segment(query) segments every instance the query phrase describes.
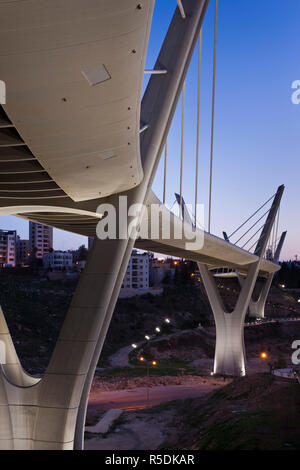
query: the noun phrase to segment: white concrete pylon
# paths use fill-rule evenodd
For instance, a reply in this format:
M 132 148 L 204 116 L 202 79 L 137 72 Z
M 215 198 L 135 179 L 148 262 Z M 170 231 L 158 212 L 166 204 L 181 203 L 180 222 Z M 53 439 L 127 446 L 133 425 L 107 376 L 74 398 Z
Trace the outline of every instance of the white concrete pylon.
M 235 309 L 231 313 L 226 311 L 213 276 L 207 266 L 199 264 L 199 270 L 207 293 L 214 316 L 216 328 L 216 342 L 214 364 L 214 373 L 217 374 L 238 376 L 242 376 L 246 375 L 245 358 L 244 338 L 243 334 L 244 320 L 259 270 L 259 263 L 257 262 L 251 266 L 246 279 L 241 290 Z
M 267 298 L 274 276 L 274 274 L 268 274 L 268 276 L 262 281 L 263 283 L 257 300 L 253 300 L 253 298 L 250 299 L 249 306 L 249 316 L 251 317 L 260 318 L 264 318 L 265 316 L 265 306 Z M 243 279 L 239 276 L 238 277 L 240 284 L 244 283 L 243 282 Z
M 257 300 L 254 300 L 252 296 L 249 303 L 249 317 L 264 318 L 265 316 L 265 308 L 266 302 L 274 276 L 274 273 L 269 273 L 266 277 L 262 282 L 262 286 L 258 296 Z M 278 263 L 283 244 L 286 236 L 286 231 L 282 233 L 282 234 L 276 249 L 274 257 L 274 262 Z M 240 285 L 242 285 L 244 280 L 241 275 L 237 274 Z
M 214 315 L 216 327 L 216 343 L 214 369 L 215 374 L 242 376 L 246 375 L 246 369 L 245 365 L 246 361 L 244 339 L 244 322 L 247 311 L 253 292 L 267 244 L 278 210 L 284 189 L 283 185 L 278 188 L 255 251 L 258 258 L 257 262 L 252 264 L 242 285 L 240 294 L 233 312 L 226 312 L 224 306 L 212 275 L 206 266 L 198 265 Z
M 167 70 L 172 70 L 171 74 L 166 74 L 163 81 L 157 81 L 157 76 L 152 76 L 149 82 L 142 101 L 141 110 L 141 122 L 147 122 L 149 126 L 148 130 L 141 135 L 141 155 L 144 172 L 144 179 L 138 187 L 128 192 L 128 206 L 134 203 L 145 203 L 151 191 L 152 184 L 158 165 L 160 156 L 163 150 L 172 118 L 176 109 L 180 90 L 184 81 L 194 50 L 208 4 L 208 0 L 186 0 L 185 6 L 189 14 L 189 22 L 182 22 L 181 16 L 175 12 L 168 31 L 166 38 L 154 68 L 159 68 L 162 63 Z M 74 445 L 75 449 L 83 448 L 83 433 L 89 393 L 95 370 L 107 332 L 131 253 L 134 244 L 134 240 L 128 240 L 126 248 L 122 251 L 123 259 L 118 258 L 118 268 L 113 266 L 113 272 L 118 274 L 112 283 L 113 288 L 110 292 L 110 297 L 106 306 L 106 315 L 96 345 L 82 393 L 77 419 Z M 103 243 L 96 239 L 100 251 L 106 251 L 111 240 L 107 240 Z M 117 196 L 112 196 L 114 205 L 118 208 L 118 201 Z M 113 254 L 117 249 L 112 249 Z
M 227 312 L 225 308 L 213 276 L 206 265 L 198 263 L 198 267 L 208 296 L 215 320 L 216 330 L 216 343 L 214 363 L 214 373 L 223 375 L 242 376 L 246 375 L 246 360 L 244 340 L 244 321 L 257 278 L 260 271 L 260 267 L 267 244 L 278 210 L 284 189 L 283 185 L 278 188 L 264 226 L 256 248 L 255 253 L 258 257 L 257 261 L 251 264 L 246 277 L 242 283 L 241 290 L 235 307 L 232 312 Z M 181 214 L 183 219 L 188 222 L 192 223 L 191 219 L 186 209 L 183 201 Z M 279 243 L 278 248 L 282 247 L 284 236 Z M 279 260 L 280 249 L 276 251 Z

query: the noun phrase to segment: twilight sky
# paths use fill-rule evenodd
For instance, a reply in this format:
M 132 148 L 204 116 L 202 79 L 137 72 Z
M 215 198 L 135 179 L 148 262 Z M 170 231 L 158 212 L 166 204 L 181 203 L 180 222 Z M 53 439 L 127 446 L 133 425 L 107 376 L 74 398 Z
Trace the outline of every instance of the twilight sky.
M 300 105 L 291 104 L 292 82 L 300 79 L 300 65 L 298 49 L 298 41 L 300 26 L 300 0 L 219 0 L 218 36 L 216 80 L 214 175 L 213 189 L 212 232 L 220 237 L 223 230 L 231 232 L 275 192 L 280 183 L 286 185 L 281 208 L 279 229 L 288 231 L 286 242 L 281 259 L 293 259 L 297 253 L 300 259 L 299 184 L 300 161 L 299 157 Z M 200 130 L 199 187 L 199 203 L 204 203 L 207 220 L 209 171 L 213 39 L 214 11 L 214 0 L 211 0 L 203 27 L 203 41 Z M 186 202 L 194 203 L 196 128 L 197 49 L 189 70 L 186 85 L 186 102 L 183 191 Z M 146 67 L 152 69 L 176 5 L 176 0 L 156 0 Z M 175 192 L 179 192 L 180 142 L 180 129 L 181 103 L 179 103 L 169 137 L 167 192 L 167 203 L 173 205 Z M 86 238 L 65 232 L 54 230 L 54 249 L 73 249 L 86 242 Z M 28 238 L 28 222 L 10 216 L 3 216 L 0 227 L 6 229 L 16 229 L 22 238 Z M 162 198 L 163 158 L 152 188 Z

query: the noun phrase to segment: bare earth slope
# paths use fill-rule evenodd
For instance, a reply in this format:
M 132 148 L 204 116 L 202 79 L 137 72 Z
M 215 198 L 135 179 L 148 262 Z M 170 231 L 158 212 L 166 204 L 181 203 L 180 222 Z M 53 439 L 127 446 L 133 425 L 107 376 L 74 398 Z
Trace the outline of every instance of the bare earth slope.
M 236 379 L 230 384 L 198 399 L 187 400 L 182 403 L 178 403 L 176 417 L 173 426 L 181 429 L 181 435 L 170 440 L 164 444 L 164 448 L 171 449 L 206 450 L 204 449 L 225 450 L 241 449 L 246 450 L 267 450 L 300 449 L 300 385 L 296 382 L 290 382 L 279 380 L 268 374 L 257 374 L 249 377 Z

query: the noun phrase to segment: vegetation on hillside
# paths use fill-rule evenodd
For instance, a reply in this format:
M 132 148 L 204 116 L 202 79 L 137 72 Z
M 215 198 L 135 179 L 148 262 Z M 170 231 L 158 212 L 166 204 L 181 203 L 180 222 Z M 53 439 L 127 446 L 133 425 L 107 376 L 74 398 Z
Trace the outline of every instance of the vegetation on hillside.
M 52 281 L 30 275 L 17 275 L 13 272 L 0 275 L 0 304 L 3 310 L 18 353 L 25 369 L 32 374 L 43 373 L 48 363 L 73 295 L 77 282 L 72 279 L 68 280 Z M 155 332 L 155 327 L 160 325 L 162 334 L 172 331 L 195 327 L 200 322 L 205 325 L 209 325 L 212 319 L 208 303 L 202 292 L 191 283 L 187 283 L 182 286 L 166 286 L 162 295 L 156 297 L 149 294 L 129 299 L 119 299 L 112 320 L 104 346 L 99 365 L 104 366 L 108 356 L 120 348 L 129 344 L 134 341 L 138 342 L 144 339 L 145 334 L 151 334 Z M 171 329 L 164 321 L 167 316 L 171 319 L 172 323 Z
M 258 374 L 253 376 L 236 379 L 230 384 L 198 399 L 185 400 L 184 402 L 176 402 L 176 417 L 174 426 L 180 429 L 180 436 L 176 437 L 171 441 L 165 443 L 164 449 L 201 450 L 300 450 L 300 385 L 296 382 L 283 381 L 268 374 Z

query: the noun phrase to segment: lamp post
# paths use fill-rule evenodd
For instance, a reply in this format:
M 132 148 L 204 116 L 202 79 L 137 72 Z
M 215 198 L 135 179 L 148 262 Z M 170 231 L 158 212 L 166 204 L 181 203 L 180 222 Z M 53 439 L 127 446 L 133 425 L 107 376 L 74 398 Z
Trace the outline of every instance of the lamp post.
M 149 406 L 149 387 L 150 369 L 150 365 L 154 366 L 153 367 L 157 366 L 157 361 L 153 360 L 154 361 L 146 361 L 144 357 L 142 356 L 139 358 L 140 362 L 146 362 L 147 368 L 147 392 L 146 396 L 147 400 L 147 406 Z
M 260 358 L 262 359 L 262 363 L 263 365 L 263 361 L 267 359 L 268 358 L 268 354 L 264 351 L 263 350 L 260 354 Z

